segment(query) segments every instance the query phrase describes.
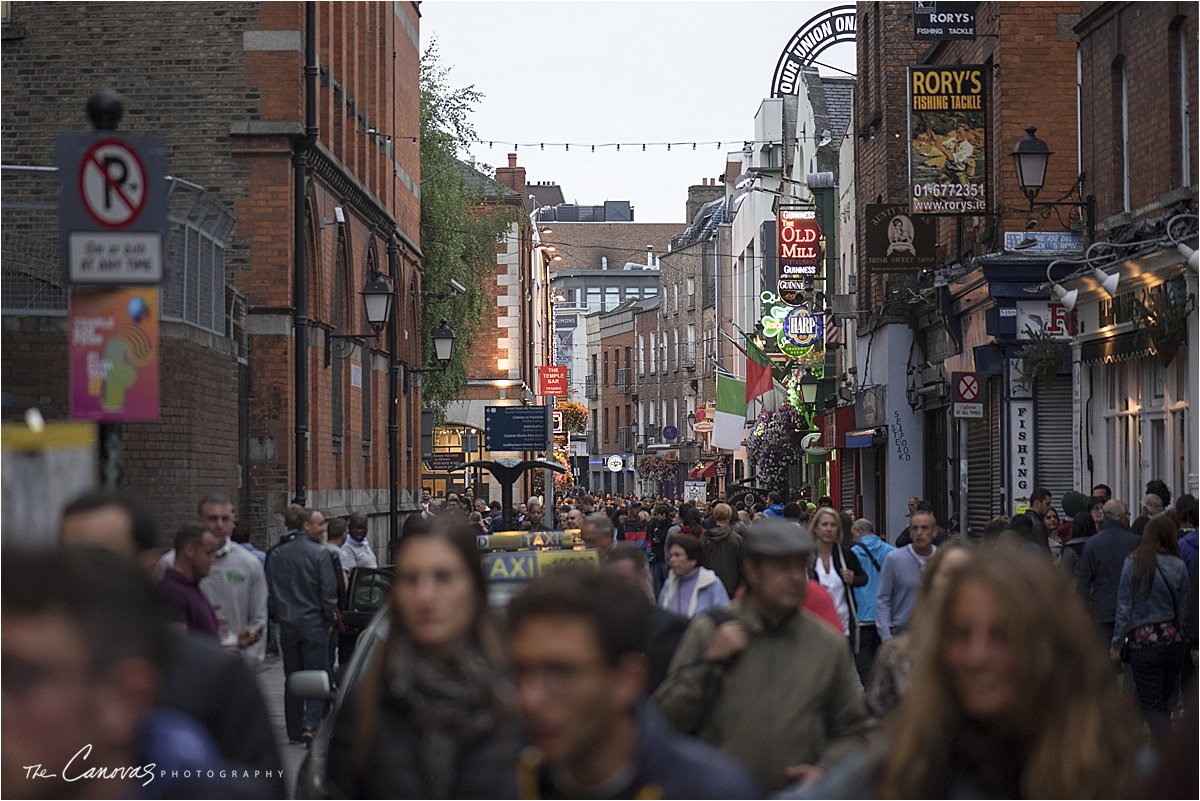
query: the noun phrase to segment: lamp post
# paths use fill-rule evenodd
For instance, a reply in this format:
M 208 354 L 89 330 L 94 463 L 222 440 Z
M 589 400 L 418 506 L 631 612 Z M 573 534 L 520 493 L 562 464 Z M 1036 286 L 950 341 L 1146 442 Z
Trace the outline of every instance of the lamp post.
M 1079 176 L 1071 190 L 1057 201 L 1034 202 L 1044 185 L 1049 159 L 1053 153 L 1044 141 L 1036 137 L 1036 126 L 1029 125 L 1025 128 L 1026 136 L 1019 140 L 1011 153 L 1017 173 L 1018 184 L 1029 203 L 1029 212 L 1041 209 L 1043 218 L 1048 218 L 1051 210 L 1058 207 L 1077 208 L 1086 228 L 1089 241 L 1095 242 L 1096 201 L 1093 195 L 1082 196 L 1084 175 Z M 1069 201 L 1065 198 L 1078 191 L 1079 201 Z
M 818 379 L 806 370 L 800 382 L 800 386 L 801 396 L 804 403 L 809 404 L 815 403 L 819 384 Z
M 369 325 L 373 329 L 371 333 L 337 334 L 325 330 L 325 366 L 329 366 L 333 356 L 344 359 L 350 353 L 353 346 L 361 340 L 377 339 L 390 320 L 395 302 L 395 294 L 392 285 L 377 271 L 372 280 L 360 291 Z
M 454 344 L 456 337 L 447 320 L 443 319 L 438 329 L 433 332 L 433 338 L 436 358 L 441 366 L 428 368 L 413 368 L 406 363 L 401 362 L 403 372 L 404 394 L 408 394 L 412 385 L 411 376 L 426 373 L 445 372 L 452 358 Z

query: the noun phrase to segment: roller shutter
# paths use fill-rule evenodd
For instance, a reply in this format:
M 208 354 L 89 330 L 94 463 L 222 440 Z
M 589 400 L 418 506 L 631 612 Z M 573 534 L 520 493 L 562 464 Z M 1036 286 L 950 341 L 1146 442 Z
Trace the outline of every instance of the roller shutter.
M 1072 382 L 1069 375 L 1059 375 L 1053 385 L 1048 386 L 1043 382 L 1039 383 L 1036 396 L 1035 467 L 1035 485 L 1051 490 L 1055 508 L 1061 510 L 1061 501 L 1064 493 L 1073 489 L 1073 464 L 1074 430 L 1072 422 L 1073 408 Z
M 985 416 L 983 420 L 969 420 L 967 424 L 967 460 L 968 464 L 967 525 L 977 537 L 991 518 L 1001 513 L 1003 499 L 1001 493 L 1000 385 L 998 378 L 993 377 L 988 380 Z

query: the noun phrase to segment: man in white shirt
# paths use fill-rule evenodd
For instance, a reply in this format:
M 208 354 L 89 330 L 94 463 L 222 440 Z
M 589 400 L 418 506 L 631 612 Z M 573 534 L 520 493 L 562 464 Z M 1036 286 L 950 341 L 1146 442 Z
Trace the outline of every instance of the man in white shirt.
M 200 581 L 199 587 L 213 605 L 222 624 L 223 644 L 236 650 L 253 663 L 261 662 L 265 658 L 267 611 L 267 588 L 263 566 L 256 557 L 231 539 L 235 519 L 233 503 L 226 496 L 214 493 L 205 496 L 198 505 L 198 519 L 206 524 L 217 534 L 221 544 L 209 574 Z M 155 568 L 154 577 L 156 582 L 174 565 L 175 553 L 174 548 L 161 557 Z
M 343 545 L 341 558 L 343 567 L 348 574 L 357 567 L 372 568 L 378 568 L 378 561 L 375 553 L 368 539 L 368 519 L 366 514 L 362 512 L 355 512 L 350 515 L 347 536 Z

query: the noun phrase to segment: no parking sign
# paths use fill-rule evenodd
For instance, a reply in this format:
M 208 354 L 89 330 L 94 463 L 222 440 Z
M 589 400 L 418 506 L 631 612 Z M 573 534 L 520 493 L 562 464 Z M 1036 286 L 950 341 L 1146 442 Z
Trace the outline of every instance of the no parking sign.
M 160 284 L 163 278 L 163 240 L 166 229 L 165 141 L 159 136 L 118 134 L 106 131 L 61 133 L 58 138 L 57 164 L 59 173 L 60 239 L 65 281 L 70 285 L 99 286 Z

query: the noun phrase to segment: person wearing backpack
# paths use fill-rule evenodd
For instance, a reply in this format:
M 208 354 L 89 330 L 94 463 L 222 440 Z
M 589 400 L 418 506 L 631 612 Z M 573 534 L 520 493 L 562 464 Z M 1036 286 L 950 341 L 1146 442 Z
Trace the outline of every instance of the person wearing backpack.
M 868 579 L 865 585 L 854 588 L 859 628 L 859 649 L 855 656 L 855 666 L 861 680 L 866 683 L 881 641 L 875 625 L 875 610 L 882 564 L 886 558 L 895 548 L 876 535 L 873 523 L 862 517 L 853 523 L 850 529 L 854 545 L 850 548 L 857 557 Z
M 714 527 L 702 533 L 699 540 L 703 548 L 702 565 L 715 573 L 723 584 L 729 596 L 733 597 L 737 589 L 744 582 L 742 567 L 742 536 L 731 527 L 732 509 L 728 504 L 719 503 L 714 506 L 713 513 Z

